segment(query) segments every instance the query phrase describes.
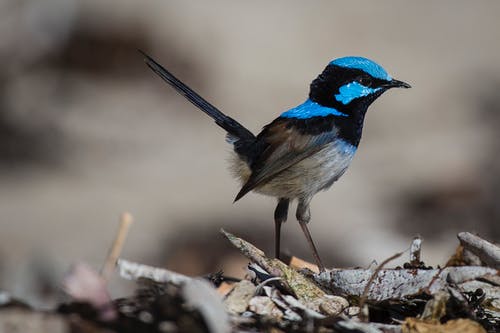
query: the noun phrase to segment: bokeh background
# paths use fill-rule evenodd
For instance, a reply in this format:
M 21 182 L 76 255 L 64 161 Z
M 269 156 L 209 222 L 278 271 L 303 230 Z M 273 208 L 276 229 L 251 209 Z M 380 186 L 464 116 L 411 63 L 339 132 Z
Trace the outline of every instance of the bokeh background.
M 270 1 L 1 0 L 0 13 L 0 287 L 34 302 L 57 296 L 62 275 L 72 263 L 82 260 L 99 269 L 105 258 L 123 210 L 133 213 L 135 220 L 122 257 L 150 264 L 159 265 L 190 274 L 203 274 L 222 269 L 233 275 L 241 275 L 245 261 L 217 234 L 220 227 L 243 236 L 272 254 L 274 199 L 252 194 L 235 204 L 231 203 L 240 186 L 226 168 L 230 148 L 224 141 L 224 132 L 162 82 L 146 67 L 136 49 L 145 50 L 217 106 L 255 132 L 285 110 L 304 101 L 310 82 L 332 58 L 348 55 L 362 55 L 378 61 L 395 77 L 412 84 L 413 89 L 390 91 L 369 109 L 361 146 L 349 171 L 329 190 L 313 199 L 311 230 L 324 260 L 328 266 L 368 266 L 406 248 L 415 234 L 424 238 L 424 258 L 428 264 L 443 264 L 455 248 L 457 231 L 473 231 L 493 241 L 500 240 L 500 33 L 500 2 L 440 1 L 317 1 Z M 297 222 L 292 217 L 284 227 L 283 247 L 288 253 L 312 260 Z M 127 289 L 113 284 L 115 297 Z

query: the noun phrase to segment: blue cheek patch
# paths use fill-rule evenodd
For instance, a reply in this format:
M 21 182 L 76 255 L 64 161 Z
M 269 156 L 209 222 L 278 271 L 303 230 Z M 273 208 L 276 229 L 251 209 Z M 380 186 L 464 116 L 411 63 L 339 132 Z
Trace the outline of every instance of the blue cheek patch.
M 334 115 L 335 116 L 342 116 L 347 117 L 348 115 L 341 112 L 333 108 L 324 106 L 321 105 L 308 99 L 304 103 L 293 108 L 281 114 L 280 116 L 285 118 L 289 118 L 306 119 L 314 117 Z
M 367 96 L 380 90 L 382 88 L 371 88 L 364 86 L 357 82 L 351 82 L 339 88 L 339 93 L 335 95 L 335 99 L 339 102 L 345 105 L 350 103 L 354 99 Z
M 349 56 L 347 57 L 339 58 L 334 60 L 330 62 L 330 64 L 346 68 L 358 69 L 363 71 L 367 73 L 373 77 L 376 78 L 388 81 L 392 80 L 392 77 L 387 73 L 383 67 L 371 60 L 363 57 L 357 57 Z

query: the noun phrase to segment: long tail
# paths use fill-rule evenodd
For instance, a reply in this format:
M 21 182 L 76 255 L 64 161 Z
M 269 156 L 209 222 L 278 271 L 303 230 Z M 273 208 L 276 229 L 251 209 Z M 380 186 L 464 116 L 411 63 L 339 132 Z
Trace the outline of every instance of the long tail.
M 170 84 L 174 88 L 182 95 L 201 110 L 215 120 L 215 123 L 227 131 L 230 136 L 234 138 L 239 139 L 242 141 L 252 141 L 256 138 L 250 131 L 231 117 L 227 116 L 178 79 L 143 51 L 139 50 L 145 58 L 145 63 L 158 75 L 166 82 Z

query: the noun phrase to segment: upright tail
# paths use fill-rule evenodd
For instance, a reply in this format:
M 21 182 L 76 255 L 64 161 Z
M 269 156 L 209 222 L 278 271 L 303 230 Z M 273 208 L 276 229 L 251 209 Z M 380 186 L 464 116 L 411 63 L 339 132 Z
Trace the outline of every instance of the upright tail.
M 153 71 L 174 88 L 182 95 L 201 110 L 215 120 L 215 123 L 227 131 L 229 136 L 239 141 L 245 142 L 254 141 L 255 137 L 249 130 L 232 118 L 227 116 L 178 79 L 153 59 L 141 50 L 138 51 L 143 54 L 146 63 Z

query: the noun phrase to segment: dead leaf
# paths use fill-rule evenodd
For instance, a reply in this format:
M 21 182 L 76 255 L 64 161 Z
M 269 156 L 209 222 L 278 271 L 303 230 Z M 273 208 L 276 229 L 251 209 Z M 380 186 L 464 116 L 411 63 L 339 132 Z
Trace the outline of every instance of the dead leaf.
M 487 333 L 485 329 L 478 323 L 468 319 L 463 319 L 451 320 L 443 324 L 436 321 L 425 321 L 420 319 L 414 318 L 407 318 L 402 326 L 402 332 L 405 333 Z

